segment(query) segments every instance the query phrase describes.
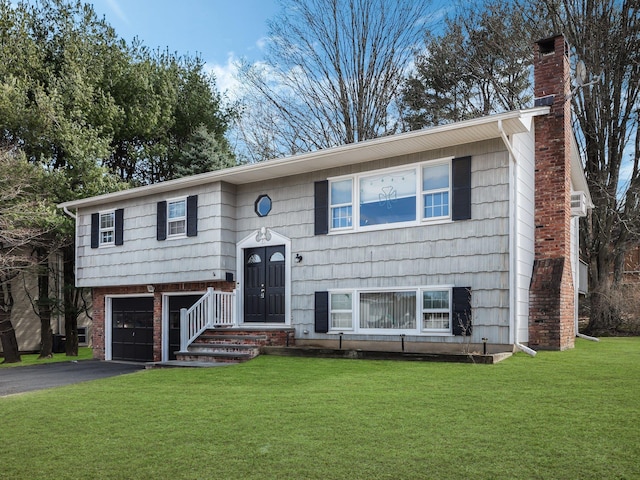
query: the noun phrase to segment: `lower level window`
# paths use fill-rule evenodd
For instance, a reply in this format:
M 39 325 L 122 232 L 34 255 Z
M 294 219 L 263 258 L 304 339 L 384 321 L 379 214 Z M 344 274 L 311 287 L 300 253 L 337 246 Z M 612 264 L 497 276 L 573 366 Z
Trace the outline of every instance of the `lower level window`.
M 370 328 L 383 329 L 414 329 L 416 322 L 416 292 L 373 292 L 373 293 L 360 293 L 360 328 L 366 329 Z
M 433 290 L 435 291 L 423 291 L 423 330 L 442 330 L 449 331 L 450 327 L 450 298 L 449 291 Z
M 394 291 L 368 291 L 330 292 L 330 331 L 354 330 L 354 332 L 371 333 L 427 333 L 446 334 L 451 332 L 451 288 L 436 289 L 417 288 Z

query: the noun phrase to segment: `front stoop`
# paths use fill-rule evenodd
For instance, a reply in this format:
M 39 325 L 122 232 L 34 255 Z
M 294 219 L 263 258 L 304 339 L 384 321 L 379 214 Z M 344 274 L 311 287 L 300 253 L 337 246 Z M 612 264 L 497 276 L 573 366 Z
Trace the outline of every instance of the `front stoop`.
M 238 363 L 247 361 L 259 355 L 263 346 L 279 346 L 292 345 L 294 340 L 294 329 L 263 330 L 230 328 L 217 328 L 207 330 L 201 335 L 184 351 L 176 352 L 176 360 L 184 362 L 204 362 L 227 363 Z

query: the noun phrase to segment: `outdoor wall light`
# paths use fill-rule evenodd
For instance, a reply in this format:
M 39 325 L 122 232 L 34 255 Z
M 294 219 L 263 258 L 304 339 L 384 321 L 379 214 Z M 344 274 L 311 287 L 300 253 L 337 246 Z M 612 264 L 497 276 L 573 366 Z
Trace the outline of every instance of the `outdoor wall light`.
M 154 293 L 155 289 L 153 285 L 147 285 L 147 291 L 150 293 Z
M 295 262 L 297 263 L 301 263 L 303 259 L 303 258 L 298 252 L 295 256 Z

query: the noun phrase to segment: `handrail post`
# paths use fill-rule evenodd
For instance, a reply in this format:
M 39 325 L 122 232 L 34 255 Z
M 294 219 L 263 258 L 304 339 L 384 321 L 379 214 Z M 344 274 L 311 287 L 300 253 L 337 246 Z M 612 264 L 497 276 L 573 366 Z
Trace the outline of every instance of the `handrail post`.
M 232 295 L 232 299 L 231 303 L 232 307 L 231 312 L 231 320 L 234 327 L 238 325 L 239 324 L 238 319 L 238 314 L 239 310 L 238 301 L 237 290 L 233 288 Z
M 212 287 L 208 287 L 207 292 L 208 292 L 207 313 L 207 322 L 206 322 L 208 326 L 213 327 L 215 323 L 214 322 L 215 318 L 214 313 L 214 301 L 215 297 L 214 294 L 214 290 Z
M 181 308 L 180 311 L 180 351 L 185 351 L 187 350 L 189 334 L 189 326 L 187 320 L 187 308 Z

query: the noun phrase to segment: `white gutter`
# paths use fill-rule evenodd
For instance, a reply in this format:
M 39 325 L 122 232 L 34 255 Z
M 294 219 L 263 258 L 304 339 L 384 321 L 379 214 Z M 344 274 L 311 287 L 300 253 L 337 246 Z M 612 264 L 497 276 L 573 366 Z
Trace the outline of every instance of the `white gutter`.
M 536 351 L 518 342 L 519 320 L 519 316 L 517 310 L 517 278 L 516 269 L 518 264 L 517 253 L 518 211 L 516 181 L 517 181 L 517 156 L 503 128 L 502 120 L 498 120 L 497 125 L 500 135 L 509 153 L 512 176 L 511 181 L 511 192 L 512 200 L 511 204 L 512 212 L 511 218 L 513 222 L 511 233 L 510 247 L 511 251 L 510 260 L 510 312 L 512 316 L 513 338 L 514 346 L 525 353 L 533 357 L 538 353 Z
M 65 207 L 64 205 L 63 210 L 65 213 L 66 214 L 73 219 L 77 219 L 76 215 L 74 213 L 70 212 L 66 206 Z

